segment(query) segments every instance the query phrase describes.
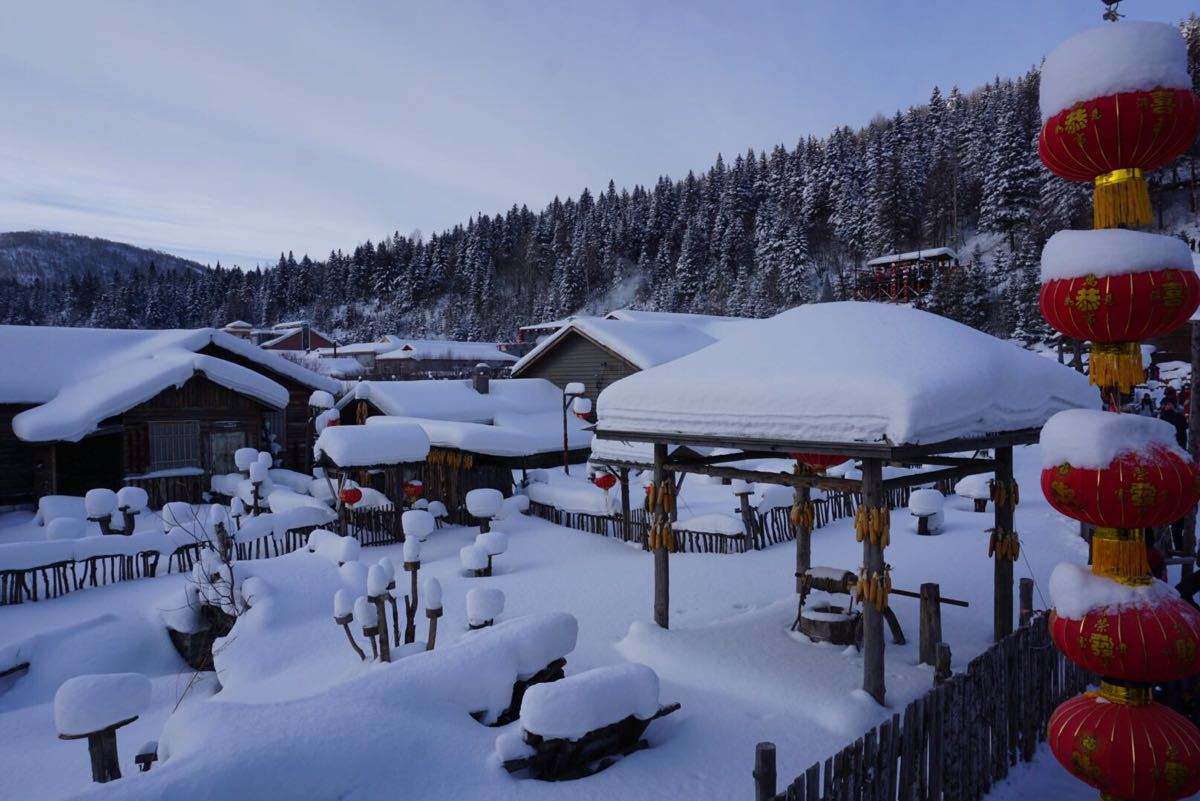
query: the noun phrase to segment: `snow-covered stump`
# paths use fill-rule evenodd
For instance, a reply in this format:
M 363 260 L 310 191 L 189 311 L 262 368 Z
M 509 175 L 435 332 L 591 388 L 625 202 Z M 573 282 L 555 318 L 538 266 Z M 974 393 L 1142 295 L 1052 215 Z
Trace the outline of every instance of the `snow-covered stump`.
M 110 535 L 115 533 L 112 527 L 112 516 L 117 504 L 116 493 L 110 489 L 102 488 L 96 488 L 88 491 L 85 495 L 84 502 L 88 521 L 97 523 L 101 530 L 102 535 Z
M 658 676 L 649 668 L 641 664 L 627 663 L 590 670 L 550 683 L 544 683 L 528 688 L 520 705 L 521 736 L 509 732 L 497 739 L 497 747 L 506 770 L 515 772 L 526 769 L 531 778 L 549 781 L 573 780 L 594 774 L 612 765 L 621 757 L 649 747 L 642 737 L 650 723 L 679 709 L 679 703 L 660 706 Z
M 916 518 L 916 534 L 925 536 L 934 535 L 940 531 L 943 521 L 944 497 L 940 491 L 936 489 L 925 488 L 912 491 L 909 498 L 908 508 L 910 515 Z
M 122 529 L 125 535 L 132 535 L 135 530 L 135 517 L 147 508 L 149 501 L 148 491 L 140 487 L 126 486 L 116 492 L 117 509 L 122 513 Z
M 425 650 L 430 651 L 435 648 L 437 631 L 437 621 L 443 615 L 442 600 L 442 590 L 440 582 L 435 577 L 428 577 L 425 582 L 426 616 L 429 622 L 429 628 Z
M 102 783 L 121 778 L 117 748 L 116 731 L 120 728 L 134 722 L 149 703 L 151 694 L 150 682 L 145 676 L 135 673 L 77 676 L 64 682 L 56 691 L 54 703 L 54 715 L 58 737 L 64 740 L 87 739 L 93 781 Z
M 508 544 L 508 537 L 506 533 L 499 531 L 487 531 L 476 536 L 475 545 L 483 549 L 487 558 L 484 576 L 493 576 L 493 559 L 506 552 Z
M 355 602 L 348 590 L 339 589 L 334 598 L 334 622 L 343 628 L 350 645 L 362 661 L 366 660 L 366 654 L 357 643 L 349 626 L 354 621 L 354 612 Z
M 501 590 L 494 588 L 473 588 L 466 594 L 466 605 L 469 630 L 477 630 L 494 625 L 496 618 L 502 613 L 505 603 L 505 596 Z
M 404 637 L 404 644 L 414 643 L 416 628 L 415 624 L 416 612 L 419 604 L 418 587 L 421 558 L 420 540 L 415 537 L 408 537 L 405 542 L 403 549 L 403 569 L 410 574 L 410 592 L 405 597 L 405 609 L 406 621 Z
M 488 559 L 486 550 L 478 545 L 468 545 L 459 551 L 460 563 L 465 574 L 469 576 L 478 578 L 486 575 Z
M 466 502 L 468 513 L 473 517 L 479 520 L 480 533 L 487 533 L 490 529 L 491 520 L 500 512 L 504 502 L 503 494 L 499 490 L 488 488 L 482 488 L 469 491 L 466 496 Z
M 735 479 L 732 484 L 733 494 L 738 498 L 740 515 L 743 523 L 744 531 L 744 551 L 748 552 L 755 549 L 755 539 L 754 534 L 756 527 L 756 522 L 749 500 L 754 491 L 752 485 L 745 480 Z

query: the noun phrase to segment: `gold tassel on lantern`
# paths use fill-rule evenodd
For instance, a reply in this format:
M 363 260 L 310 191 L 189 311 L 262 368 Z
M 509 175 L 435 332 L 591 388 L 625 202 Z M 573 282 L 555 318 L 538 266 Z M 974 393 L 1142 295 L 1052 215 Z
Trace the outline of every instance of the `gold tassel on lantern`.
M 1136 342 L 1124 342 L 1120 343 L 1093 343 L 1090 350 L 1089 367 L 1089 379 L 1091 384 L 1101 388 L 1116 388 L 1123 394 L 1128 393 L 1132 388 L 1145 380 L 1140 344 Z
M 1150 571 L 1144 539 L 1140 529 L 1122 529 L 1099 527 L 1094 530 L 1092 541 L 1092 571 L 1094 575 L 1103 576 L 1127 585 L 1136 586 L 1150 583 Z
M 1106 229 L 1122 227 L 1131 228 L 1147 226 L 1153 222 L 1148 186 L 1140 168 L 1112 170 L 1095 178 L 1094 199 L 1094 229 Z

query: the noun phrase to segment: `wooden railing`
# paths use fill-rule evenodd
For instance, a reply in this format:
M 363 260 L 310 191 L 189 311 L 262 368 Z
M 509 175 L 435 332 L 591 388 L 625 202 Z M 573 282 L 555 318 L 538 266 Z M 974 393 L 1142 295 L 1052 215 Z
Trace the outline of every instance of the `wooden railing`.
M 402 522 L 402 510 L 392 505 L 377 507 L 346 510 L 348 532 L 359 540 L 362 546 L 372 546 L 399 543 L 404 541 Z
M 1031 762 L 1039 743 L 1044 741 L 1048 719 L 1058 704 L 1086 689 L 1096 679 L 1066 659 L 1051 643 L 1047 615 L 1042 613 L 971 661 L 964 673 L 956 674 L 831 757 L 814 764 L 779 793 L 776 785 L 774 744 L 759 743 L 754 770 L 756 801 L 837 801 L 854 798 L 875 801 L 978 801 L 1019 762 Z

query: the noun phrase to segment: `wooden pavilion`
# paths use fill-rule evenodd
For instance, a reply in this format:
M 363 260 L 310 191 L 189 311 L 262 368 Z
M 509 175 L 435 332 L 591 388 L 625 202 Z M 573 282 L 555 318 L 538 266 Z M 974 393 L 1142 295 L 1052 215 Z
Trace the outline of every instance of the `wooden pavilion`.
M 1013 565 L 1014 511 L 1018 494 L 1013 478 L 1013 446 L 1037 443 L 1041 425 L 1058 410 L 1098 405 L 1098 395 L 1083 377 L 1068 368 L 935 315 L 900 306 L 850 302 L 802 306 L 765 321 L 704 351 L 618 382 L 600 398 L 597 439 L 654 445 L 652 465 L 598 456 L 592 460 L 624 472 L 652 466 L 656 487 L 670 487 L 674 473 L 691 473 L 794 487 L 798 507 L 806 506 L 812 488 L 859 493 L 863 555 L 860 582 L 890 582 L 884 551 L 890 518 L 885 498 L 888 491 L 993 471 L 995 491 L 993 636 L 998 639 L 1013 629 Z M 883 604 L 863 603 L 864 690 L 882 704 L 885 697 L 883 631 L 886 591 Z M 803 454 L 832 455 L 858 459 L 862 478 L 831 477 L 809 469 L 781 472 L 730 465 L 744 460 L 790 458 Z M 654 546 L 654 619 L 663 628 L 669 625 L 670 538 L 660 536 Z M 796 348 L 780 355 L 778 341 L 821 342 L 821 333 L 833 330 L 847 333 L 827 350 Z M 811 534 L 801 526 L 796 539 L 796 584 L 811 565 Z M 884 479 L 885 465 L 928 465 L 920 472 Z M 670 446 L 718 449 L 714 455 L 675 455 Z M 668 510 L 658 504 L 654 524 L 667 527 Z M 959 387 L 962 397 L 938 399 L 939 391 Z M 849 395 L 831 408 L 831 386 Z M 960 386 L 975 374 L 980 386 Z M 991 456 L 963 456 L 987 451 Z

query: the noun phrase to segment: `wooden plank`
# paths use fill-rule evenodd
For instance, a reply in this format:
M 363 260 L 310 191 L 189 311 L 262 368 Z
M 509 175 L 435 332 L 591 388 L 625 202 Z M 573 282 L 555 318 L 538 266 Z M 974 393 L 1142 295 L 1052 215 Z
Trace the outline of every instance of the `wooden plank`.
M 860 795 L 861 801 L 878 801 L 879 797 L 877 792 L 878 784 L 876 780 L 877 772 L 877 729 L 871 729 L 863 739 L 863 747 L 861 764 Z
M 753 774 L 755 785 L 755 801 L 774 801 L 777 790 L 776 746 L 769 742 L 761 742 L 756 745 L 755 758 L 755 766 Z

